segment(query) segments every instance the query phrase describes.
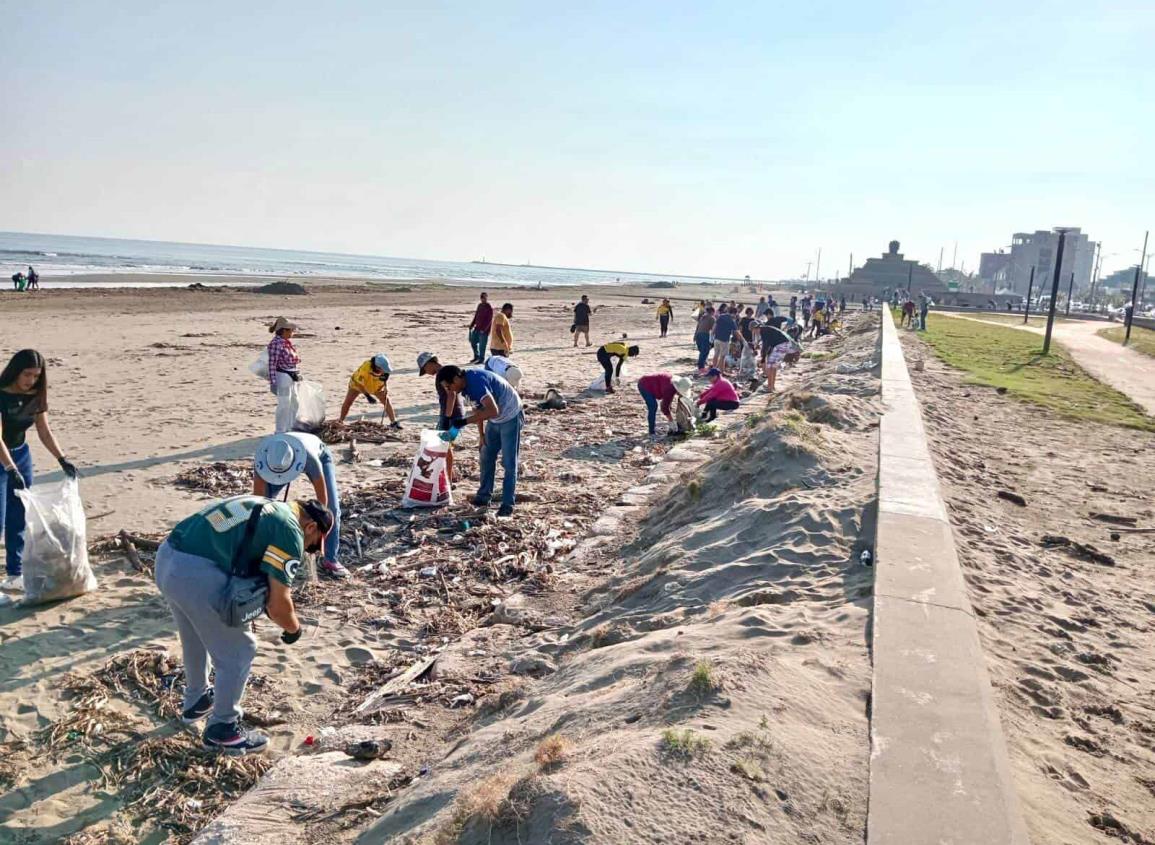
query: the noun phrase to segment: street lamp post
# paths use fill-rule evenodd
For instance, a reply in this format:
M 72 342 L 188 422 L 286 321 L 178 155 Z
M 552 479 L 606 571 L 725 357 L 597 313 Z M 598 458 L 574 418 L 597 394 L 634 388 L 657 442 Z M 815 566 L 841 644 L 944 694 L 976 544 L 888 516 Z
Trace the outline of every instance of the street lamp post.
M 1128 344 L 1137 306 L 1139 285 L 1143 267 L 1146 261 L 1147 246 L 1149 230 L 1145 235 L 1143 248 L 1141 252 L 1140 260 L 1136 268 L 1132 294 L 1130 316 L 1126 321 L 1125 334 L 1123 342 L 1124 346 Z
M 1031 302 L 1031 297 L 1033 289 L 1033 283 L 1036 269 L 1033 264 L 1030 269 L 1030 276 L 1023 323 L 1026 325 L 1029 318 Z
M 1065 242 L 1066 229 L 1059 229 L 1059 238 L 1053 276 L 1051 295 L 1046 326 L 1043 350 L 1043 355 L 1048 355 L 1050 346 L 1057 303 L 1060 281 L 1062 261 Z
M 1065 315 L 1070 316 L 1071 301 L 1073 292 L 1074 272 L 1071 272 L 1070 277 L 1068 293 Z

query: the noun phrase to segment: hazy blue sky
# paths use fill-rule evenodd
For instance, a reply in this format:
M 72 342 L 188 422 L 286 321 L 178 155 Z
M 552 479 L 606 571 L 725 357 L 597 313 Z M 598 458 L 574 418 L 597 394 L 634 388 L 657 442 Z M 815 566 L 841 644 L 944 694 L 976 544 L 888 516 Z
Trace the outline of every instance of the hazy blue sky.
M 941 245 L 973 269 L 980 251 L 1008 243 L 1013 231 L 1075 224 L 1104 241 L 1105 270 L 1133 262 L 1145 228 L 1155 225 L 1155 107 L 1155 3 L 906 3 L 712 3 L 276 2 L 0 2 L 5 47 L 0 66 L 0 229 L 330 250 L 428 258 L 471 259 L 774 278 L 799 275 L 821 245 L 824 277 L 854 254 L 857 263 L 899 237 L 907 254 L 936 264 Z

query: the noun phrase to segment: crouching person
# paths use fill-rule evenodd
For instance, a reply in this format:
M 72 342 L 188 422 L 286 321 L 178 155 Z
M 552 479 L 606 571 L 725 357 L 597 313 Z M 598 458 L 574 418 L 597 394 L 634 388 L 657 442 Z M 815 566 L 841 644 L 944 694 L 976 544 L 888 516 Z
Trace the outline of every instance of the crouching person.
M 264 751 L 269 738 L 242 726 L 241 701 L 258 645 L 248 623 L 263 611 L 283 630 L 280 641 L 289 645 L 300 639 L 301 629 L 290 592 L 305 552 L 317 552 L 332 527 L 332 514 L 316 500 L 287 503 L 273 502 L 258 496 L 236 496 L 213 504 L 180 522 L 157 551 L 155 579 L 159 589 L 169 605 L 180 637 L 186 682 L 181 720 L 190 725 L 208 716 L 202 739 L 206 748 L 237 756 Z M 209 670 L 215 669 L 214 685 L 209 686 Z

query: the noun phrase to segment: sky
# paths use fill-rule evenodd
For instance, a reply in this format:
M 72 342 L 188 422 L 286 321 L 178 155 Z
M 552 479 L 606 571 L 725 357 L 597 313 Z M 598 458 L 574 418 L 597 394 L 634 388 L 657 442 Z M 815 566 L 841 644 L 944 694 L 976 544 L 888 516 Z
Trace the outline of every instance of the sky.
M 0 74 L 0 230 L 278 247 L 432 259 L 492 261 L 774 279 L 800 277 L 822 249 L 821 277 L 885 251 L 889 239 L 900 239 L 903 253 L 937 266 L 940 251 L 974 271 L 981 251 L 1008 245 L 1014 232 L 1076 225 L 1103 242 L 1104 273 L 1136 262 L 1144 231 L 1155 224 L 1153 3 L 823 2 L 776 3 L 586 2 L 213 2 L 0 0 L 6 44 Z

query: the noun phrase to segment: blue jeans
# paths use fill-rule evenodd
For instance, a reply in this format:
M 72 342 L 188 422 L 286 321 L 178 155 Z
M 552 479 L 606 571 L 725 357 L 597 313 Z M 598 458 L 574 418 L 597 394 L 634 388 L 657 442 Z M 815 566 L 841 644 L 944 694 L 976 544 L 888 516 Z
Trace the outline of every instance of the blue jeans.
M 328 497 L 328 506 L 333 516 L 333 528 L 326 537 L 324 543 L 324 560 L 339 562 L 341 515 L 339 493 L 337 485 L 333 458 L 330 450 L 322 444 L 320 455 L 321 471 Z M 287 485 L 271 485 L 267 486 L 267 497 L 274 500 Z
M 694 341 L 698 350 L 698 360 L 697 365 L 698 369 L 703 369 L 713 346 L 708 332 L 696 332 L 694 336 Z
M 472 328 L 469 332 L 469 342 L 475 358 L 480 361 L 484 361 L 489 336 L 488 332 L 482 332 Z
M 10 576 L 19 576 L 22 571 L 22 558 L 24 550 L 26 526 L 24 505 L 16 496 L 14 490 L 9 488 L 7 472 L 0 471 L 0 528 L 3 532 L 6 546 L 6 573 Z M 26 485 L 31 486 L 33 482 L 33 469 L 29 445 L 25 444 L 19 447 L 9 450 L 15 466 L 24 480 Z
M 480 454 L 480 485 L 477 496 L 480 500 L 488 500 L 492 494 L 495 483 L 496 464 L 498 453 L 502 455 L 503 476 L 502 507 L 513 508 L 515 501 L 520 445 L 520 436 L 524 422 L 524 415 L 520 413 L 514 419 L 501 423 L 487 423 L 485 430 L 485 443 Z
M 655 433 L 656 429 L 656 417 L 658 409 L 658 401 L 654 395 L 640 386 L 638 390 L 646 405 L 648 417 L 648 430 L 651 435 Z
M 920 320 L 920 324 L 919 329 L 925 331 L 926 329 L 927 311 L 924 310 L 919 313 Z

